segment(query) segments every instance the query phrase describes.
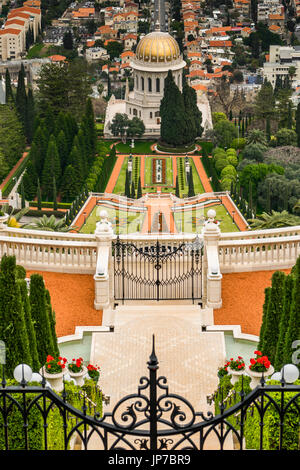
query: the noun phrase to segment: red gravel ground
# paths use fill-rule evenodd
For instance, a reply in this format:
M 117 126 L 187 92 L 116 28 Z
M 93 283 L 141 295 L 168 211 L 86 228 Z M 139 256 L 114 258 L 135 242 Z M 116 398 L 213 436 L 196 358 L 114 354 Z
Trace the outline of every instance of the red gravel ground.
M 223 308 L 214 310 L 214 323 L 217 325 L 241 325 L 241 332 L 259 336 L 262 318 L 262 309 L 264 302 L 264 288 L 271 286 L 271 280 L 272 274 L 276 271 L 261 271 L 257 272 L 250 272 L 223 274 L 222 285 L 222 290 Z M 281 270 L 288 275 L 291 270 Z
M 94 309 L 94 281 L 92 275 L 76 274 L 69 274 L 49 272 L 27 271 L 27 278 L 32 274 L 37 273 L 43 276 L 46 288 L 50 291 L 52 307 L 54 309 L 56 317 L 56 332 L 58 337 L 74 334 L 76 326 L 100 326 L 102 323 L 102 311 L 98 311 Z

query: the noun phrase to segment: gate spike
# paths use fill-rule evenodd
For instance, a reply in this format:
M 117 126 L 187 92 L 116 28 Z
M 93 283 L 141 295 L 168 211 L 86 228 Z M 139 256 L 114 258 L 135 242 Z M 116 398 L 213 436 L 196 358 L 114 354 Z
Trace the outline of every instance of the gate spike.
M 149 358 L 149 360 L 147 364 L 149 369 L 153 368 L 153 369 L 157 368 L 158 362 L 155 352 L 155 336 L 153 333 L 152 340 L 152 352 Z

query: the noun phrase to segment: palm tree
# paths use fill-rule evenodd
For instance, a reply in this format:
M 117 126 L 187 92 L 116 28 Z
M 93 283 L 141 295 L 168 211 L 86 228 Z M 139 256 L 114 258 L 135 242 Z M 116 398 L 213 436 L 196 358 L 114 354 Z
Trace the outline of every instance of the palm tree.
M 53 214 L 49 217 L 45 216 L 44 214 L 42 217 L 33 222 L 22 227 L 23 228 L 28 229 L 48 231 L 61 232 L 68 232 L 68 231 L 76 229 L 76 227 L 66 225 L 66 221 L 65 218 L 61 219 L 62 220 L 57 220 Z
M 267 140 L 265 134 L 262 130 L 256 129 L 250 130 L 247 136 L 247 144 L 259 144 L 267 147 Z
M 248 222 L 250 223 L 251 229 L 256 230 L 261 230 L 275 228 L 279 228 L 289 226 L 293 226 L 300 225 L 300 217 L 291 214 L 285 210 L 281 212 L 277 212 L 272 209 L 271 215 L 265 212 L 257 217 L 256 219 L 249 219 Z

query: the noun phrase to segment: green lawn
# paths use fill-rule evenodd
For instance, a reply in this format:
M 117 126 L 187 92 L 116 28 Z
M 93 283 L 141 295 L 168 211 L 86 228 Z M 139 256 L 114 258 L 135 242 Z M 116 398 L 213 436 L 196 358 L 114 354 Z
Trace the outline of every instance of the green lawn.
M 125 157 L 123 163 L 120 173 L 118 177 L 114 188 L 113 191 L 114 194 L 119 194 L 124 195 L 125 191 L 126 170 L 127 169 L 128 161 L 128 157 Z
M 227 212 L 223 205 L 213 205 L 203 209 L 201 208 L 175 212 L 174 219 L 176 224 L 177 230 L 186 232 L 191 233 L 200 233 L 203 227 L 203 217 L 207 217 L 207 211 L 213 208 L 216 212 L 216 218 L 220 223 L 220 228 L 221 232 L 235 232 L 239 230 L 235 223 L 233 223 L 232 218 Z
M 193 170 L 193 174 L 194 190 L 196 195 L 204 193 L 204 189 L 200 178 L 197 170 L 194 163 L 193 159 L 190 158 L 189 160 Z
M 37 43 L 33 45 L 29 50 L 26 57 L 28 59 L 39 58 L 42 56 L 41 52 L 45 45 L 43 44 L 45 43 Z
M 162 189 L 166 186 L 171 186 L 170 190 L 172 191 L 173 189 L 173 159 L 170 157 L 160 157 L 158 156 L 153 158 L 158 158 L 165 159 L 166 163 L 166 184 L 154 184 L 152 181 L 152 163 L 153 157 L 145 157 L 145 176 L 144 174 L 145 187 L 149 189 L 149 187 L 152 188 L 150 187 L 156 188 L 156 187 L 161 185 Z
M 104 206 L 96 206 L 93 210 L 83 226 L 80 230 L 80 233 L 90 234 L 95 232 L 96 224 L 100 219 L 99 212 L 104 209 L 107 211 L 109 220 L 112 224 L 113 228 L 115 234 L 122 234 L 138 232 L 140 231 L 142 226 L 145 215 L 145 212 L 138 212 L 122 210 L 118 210 L 117 208 L 109 208 Z
M 126 144 L 120 143 L 117 144 L 116 148 L 118 152 L 126 154 L 131 154 L 129 153 L 136 154 L 153 154 L 151 147 L 155 142 L 153 141 L 136 141 L 134 142 L 134 146 L 132 149 L 131 145 L 131 141 L 128 141 Z

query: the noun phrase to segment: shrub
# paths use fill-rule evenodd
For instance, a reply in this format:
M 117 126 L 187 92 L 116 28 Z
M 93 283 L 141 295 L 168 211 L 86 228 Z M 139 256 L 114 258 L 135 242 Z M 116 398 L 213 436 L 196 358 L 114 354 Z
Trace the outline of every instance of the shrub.
M 244 138 L 234 138 L 231 143 L 231 147 L 237 150 L 243 150 L 246 144 L 246 139 Z
M 222 169 L 221 174 L 221 179 L 227 177 L 235 181 L 237 176 L 237 172 L 233 165 L 228 165 Z
M 233 180 L 232 179 L 228 177 L 224 177 L 221 181 L 221 189 L 224 191 L 230 191 L 231 189 L 231 185 Z
M 218 159 L 215 163 L 215 167 L 218 173 L 222 173 L 221 172 L 226 166 L 228 166 L 228 160 L 224 158 L 225 159 L 222 158 Z
M 238 159 L 236 155 L 230 154 L 227 157 L 227 159 L 230 165 L 235 166 L 233 167 L 237 167 L 238 163 Z

